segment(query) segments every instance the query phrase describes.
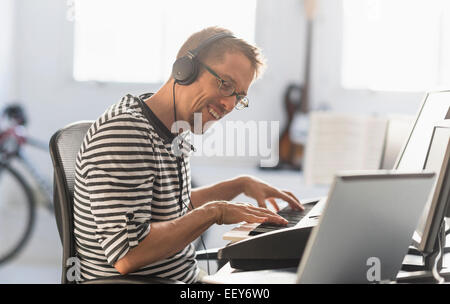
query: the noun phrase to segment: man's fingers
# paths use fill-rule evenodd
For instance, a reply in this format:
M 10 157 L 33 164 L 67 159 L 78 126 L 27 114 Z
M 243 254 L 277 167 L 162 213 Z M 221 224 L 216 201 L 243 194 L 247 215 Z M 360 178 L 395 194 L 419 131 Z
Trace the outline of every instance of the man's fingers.
M 289 195 L 294 199 L 300 204 L 301 204 L 300 200 L 292 193 L 286 190 L 283 190 L 281 191 Z
M 221 217 L 217 220 L 217 224 L 233 224 L 238 223 L 243 221 L 251 223 L 261 223 L 268 222 L 273 223 L 279 225 L 287 225 L 288 223 L 285 219 L 272 211 L 266 208 L 257 207 L 247 203 L 228 203 L 222 206 L 221 210 Z
M 260 216 L 264 216 L 267 217 L 267 221 L 273 223 L 282 225 L 286 225 L 288 222 L 288 221 L 276 213 L 266 208 L 255 208 L 257 209 L 253 211 Z
M 244 214 L 245 220 L 246 222 L 251 223 L 263 223 L 267 221 L 267 217 L 254 215 L 255 214 Z
M 252 214 L 249 214 L 245 215 L 245 221 L 249 223 L 263 223 L 268 222 L 279 225 L 287 225 L 288 223 L 288 221 L 281 217 L 275 216 L 270 216 L 270 215 L 263 217 L 265 216 L 259 216 Z
M 293 209 L 304 210 L 304 207 L 295 199 L 288 194 L 278 190 L 275 190 L 272 196 L 278 198 L 282 199 L 288 203 Z
M 284 226 L 288 224 L 288 221 L 282 217 L 277 215 L 269 215 L 265 216 L 265 221 L 263 222 L 267 222 L 279 225 L 284 225 Z
M 283 190 L 282 192 L 288 195 L 295 200 L 298 204 L 299 205 L 300 205 L 302 210 L 304 210 L 305 209 L 303 205 L 301 203 L 299 199 L 292 193 L 286 190 Z
M 258 217 L 262 217 L 266 218 L 266 221 L 269 222 L 282 225 L 286 225 L 288 222 L 287 220 L 270 210 L 264 207 L 260 207 L 250 206 L 246 205 L 247 208 L 246 213 L 250 212 L 254 215 Z
M 264 199 L 257 199 L 257 203 L 260 208 L 266 208 L 266 204 Z
M 280 211 L 280 209 L 278 205 L 274 199 L 272 198 L 267 198 L 267 200 L 274 208 L 276 212 Z M 259 208 L 267 208 L 266 202 L 265 199 L 259 199 L 257 200 Z
M 278 205 L 275 200 L 276 199 L 270 198 L 266 199 L 268 200 L 270 204 L 274 207 L 275 211 L 278 212 L 280 211 L 280 209 Z

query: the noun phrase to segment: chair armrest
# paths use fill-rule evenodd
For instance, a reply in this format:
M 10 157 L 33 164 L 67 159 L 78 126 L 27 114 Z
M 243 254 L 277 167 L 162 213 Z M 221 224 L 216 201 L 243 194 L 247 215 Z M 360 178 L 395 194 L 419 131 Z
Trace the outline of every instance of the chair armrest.
M 196 251 L 196 259 L 199 260 L 206 260 L 207 258 L 213 260 L 217 260 L 218 258 L 218 250 L 222 249 L 220 248 L 211 248 L 213 249 L 201 250 Z
M 119 276 L 115 276 L 97 279 L 84 281 L 83 280 L 82 284 L 183 284 L 183 282 L 170 279 L 153 276 L 135 275 L 121 275 Z

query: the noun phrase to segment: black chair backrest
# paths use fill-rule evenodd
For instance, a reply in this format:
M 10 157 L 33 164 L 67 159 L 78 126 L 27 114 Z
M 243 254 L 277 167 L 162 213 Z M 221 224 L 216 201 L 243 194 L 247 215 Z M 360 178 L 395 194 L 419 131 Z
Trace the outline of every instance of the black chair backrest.
M 73 228 L 73 199 L 75 179 L 76 161 L 76 157 L 82 144 L 83 140 L 93 121 L 81 121 L 69 125 L 57 131 L 50 140 L 50 152 L 54 169 L 54 206 L 57 225 L 63 248 L 62 275 L 61 281 L 63 284 L 68 283 L 74 283 L 67 280 L 66 271 L 74 265 L 67 265 L 68 259 L 75 256 L 75 248 Z

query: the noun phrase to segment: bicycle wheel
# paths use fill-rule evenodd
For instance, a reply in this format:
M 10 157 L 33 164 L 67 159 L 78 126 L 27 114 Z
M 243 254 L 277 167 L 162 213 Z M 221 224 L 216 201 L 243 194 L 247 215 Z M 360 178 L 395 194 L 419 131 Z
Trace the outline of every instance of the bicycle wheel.
M 4 263 L 17 255 L 20 250 L 24 247 L 30 236 L 34 224 L 35 214 L 35 204 L 33 195 L 30 187 L 22 176 L 13 168 L 6 164 L 0 164 L 0 264 Z

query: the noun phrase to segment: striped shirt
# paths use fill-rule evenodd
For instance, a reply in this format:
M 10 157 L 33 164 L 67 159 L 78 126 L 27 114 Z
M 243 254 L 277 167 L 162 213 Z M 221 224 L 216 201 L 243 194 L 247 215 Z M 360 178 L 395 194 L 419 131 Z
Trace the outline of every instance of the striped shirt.
M 74 226 L 76 255 L 80 259 L 82 280 L 100 278 L 119 274 L 113 265 L 131 249 L 137 246 L 148 234 L 151 228 L 150 223 L 173 220 L 185 214 L 189 200 L 188 194 L 190 190 L 190 169 L 188 156 L 184 156 L 185 166 L 181 166 L 171 149 L 171 143 L 174 136 L 142 101 L 152 94 L 144 94 L 137 98 L 128 94 L 106 111 L 90 128 L 77 155 L 74 197 Z M 154 275 L 190 283 L 195 282 L 198 272 L 194 246 L 191 244 L 171 257 L 146 266 L 132 273 L 142 275 Z M 179 200 L 181 190 L 183 203 Z

